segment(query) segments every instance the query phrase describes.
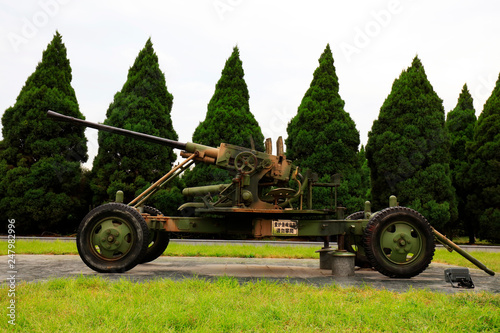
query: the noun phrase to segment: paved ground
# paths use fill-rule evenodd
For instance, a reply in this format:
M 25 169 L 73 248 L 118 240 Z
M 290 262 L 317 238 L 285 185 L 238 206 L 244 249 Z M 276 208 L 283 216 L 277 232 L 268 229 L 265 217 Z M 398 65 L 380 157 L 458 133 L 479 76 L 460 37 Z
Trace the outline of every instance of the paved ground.
M 409 279 L 394 279 L 388 278 L 375 271 L 368 269 L 356 270 L 354 277 L 345 278 L 333 277 L 330 270 L 319 270 L 319 259 L 274 259 L 240 258 L 172 257 L 162 257 L 150 263 L 139 265 L 125 273 L 104 274 L 96 273 L 85 265 L 77 255 L 16 255 L 16 281 L 42 281 L 58 277 L 73 277 L 98 275 L 111 280 L 125 278 L 137 281 L 165 278 L 176 280 L 195 277 L 211 279 L 224 275 L 236 277 L 240 282 L 262 279 L 285 281 L 293 283 L 308 283 L 316 285 L 326 285 L 334 283 L 343 286 L 359 286 L 368 285 L 378 289 L 384 289 L 399 291 L 405 291 L 410 288 L 417 289 L 425 289 L 447 293 L 487 291 L 500 294 L 500 279 L 498 275 L 492 277 L 480 270 L 470 269 L 472 279 L 476 286 L 474 290 L 456 289 L 444 281 L 444 269 L 452 266 L 433 264 L 425 271 L 416 277 Z M 4 281 L 9 278 L 9 270 L 7 266 L 7 256 L 0 256 L 0 260 L 5 268 L 0 271 L 0 280 Z

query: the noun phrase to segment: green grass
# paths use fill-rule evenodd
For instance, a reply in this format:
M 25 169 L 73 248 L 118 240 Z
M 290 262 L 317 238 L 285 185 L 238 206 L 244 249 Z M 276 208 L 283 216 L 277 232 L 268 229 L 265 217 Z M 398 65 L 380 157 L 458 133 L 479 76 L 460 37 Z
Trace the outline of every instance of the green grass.
M 295 258 L 299 259 L 310 258 L 318 259 L 319 255 L 314 252 L 318 249 L 312 247 L 298 246 L 279 246 L 265 245 L 261 246 L 247 245 L 198 245 L 175 243 L 171 243 L 163 255 L 170 256 L 198 256 L 221 257 L 262 258 Z M 15 244 L 15 250 L 17 254 L 77 254 L 76 244 L 73 242 L 65 242 L 59 241 L 51 242 L 24 240 L 18 240 Z M 435 253 L 433 262 L 473 268 L 477 268 L 475 266 L 460 255 L 454 252 L 450 253 L 444 249 L 437 249 Z M 474 257 L 484 264 L 490 269 L 496 272 L 500 272 L 500 253 L 488 252 L 476 252 L 470 252 Z M 7 241 L 0 241 L 0 255 L 7 255 Z
M 460 237 L 455 237 L 453 238 L 453 242 L 459 245 L 462 245 L 469 244 L 469 237 L 462 236 Z M 500 244 L 495 243 L 487 240 L 476 239 L 475 244 L 476 245 L 500 245 Z
M 197 245 L 173 243 L 166 248 L 165 255 L 170 256 L 197 256 L 220 257 L 264 258 L 272 258 L 315 259 L 319 259 L 319 253 L 314 252 L 320 248 L 302 246 L 275 246 L 266 244 L 261 246 L 249 245 L 237 245 L 233 244 L 229 245 Z
M 298 259 L 311 258 L 319 258 L 319 254 L 315 253 L 317 249 L 312 247 L 296 246 L 279 246 L 265 245 L 261 246 L 247 245 L 196 245 L 177 243 L 171 242 L 163 255 L 170 256 L 197 256 L 220 257 L 264 258 L 294 258 Z M 35 240 L 17 240 L 15 244 L 15 250 L 17 254 L 55 254 L 59 255 L 66 254 L 78 254 L 75 242 L 56 241 L 50 242 Z M 6 255 L 8 250 L 6 241 L 0 241 L 0 255 Z
M 56 240 L 56 241 L 23 240 L 22 240 L 16 240 L 14 250 L 16 254 L 55 254 L 59 255 L 72 254 L 78 254 L 76 244 L 75 242 L 69 242 Z M 8 245 L 7 241 L 0 241 L 0 255 L 8 255 Z
M 441 263 L 458 266 L 473 268 L 478 268 L 470 262 L 459 254 L 455 252 L 450 252 L 444 249 L 436 249 L 434 257 L 433 262 L 437 263 Z M 483 252 L 476 251 L 468 253 L 471 255 L 482 263 L 488 268 L 495 272 L 500 272 L 500 253 L 496 252 Z
M 211 282 L 199 278 L 176 281 L 165 279 L 136 283 L 125 280 L 111 282 L 99 277 L 81 277 L 76 279 L 58 279 L 37 283 L 19 283 L 16 289 L 16 322 L 15 331 L 24 332 L 285 332 L 498 332 L 500 328 L 500 295 L 482 292 L 477 293 L 463 292 L 452 295 L 412 289 L 402 293 L 374 289 L 370 287 L 356 288 L 342 288 L 335 285 L 320 287 L 303 284 L 263 281 L 240 283 L 234 278 L 223 277 Z M 0 305 L 4 310 L 8 301 L 6 286 L 1 286 L 0 291 Z M 0 331 L 12 330 L 5 317 L 0 321 Z

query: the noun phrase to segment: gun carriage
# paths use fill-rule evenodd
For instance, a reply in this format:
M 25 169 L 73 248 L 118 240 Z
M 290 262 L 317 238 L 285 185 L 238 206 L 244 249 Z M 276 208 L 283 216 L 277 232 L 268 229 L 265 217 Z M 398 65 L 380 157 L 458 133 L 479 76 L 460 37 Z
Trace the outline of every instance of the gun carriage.
M 337 206 L 337 202 L 329 209 L 313 209 L 313 187 L 330 187 L 336 190 L 340 183 L 339 177 L 333 177 L 332 183 L 319 183 L 317 175 L 309 170 L 302 172 L 284 155 L 282 138 L 278 138 L 276 154 L 272 155 L 272 143 L 267 138 L 265 152 L 224 143 L 216 148 L 194 143 L 183 143 L 146 134 L 94 123 L 48 111 L 47 115 L 55 119 L 178 149 L 184 160 L 129 203 L 123 204 L 123 194 L 117 193 L 116 202 L 101 205 L 88 213 L 79 226 L 77 236 L 77 247 L 82 260 L 91 268 L 99 272 L 121 272 L 129 270 L 135 266 L 158 258 L 168 246 L 170 233 L 187 233 L 247 234 L 257 238 L 269 236 L 318 236 L 324 239 L 324 249 L 328 250 L 330 236 L 337 236 L 338 250 L 355 253 L 357 265 L 370 266 L 389 277 L 408 278 L 418 275 L 427 268 L 433 257 L 435 246 L 434 238 L 456 249 L 456 245 L 434 230 L 423 216 L 413 209 L 399 206 L 394 195 L 389 200 L 389 208 L 372 213 L 370 203 L 366 201 L 364 210 L 345 217 L 344 208 Z M 144 204 L 152 195 L 194 164 L 203 163 L 227 170 L 232 177 L 232 183 L 185 188 L 182 194 L 188 197 L 198 197 L 199 201 L 188 202 L 179 207 L 179 216 L 165 216 L 158 210 Z M 463 255 L 489 274 L 495 274 L 457 246 Z

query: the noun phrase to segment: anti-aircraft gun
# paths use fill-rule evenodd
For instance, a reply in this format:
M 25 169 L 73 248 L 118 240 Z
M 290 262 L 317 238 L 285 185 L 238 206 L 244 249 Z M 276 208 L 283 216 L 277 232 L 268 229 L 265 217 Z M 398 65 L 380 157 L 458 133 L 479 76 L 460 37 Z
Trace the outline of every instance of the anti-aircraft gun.
M 307 170 L 303 173 L 285 157 L 282 138 L 278 138 L 276 155 L 272 155 L 272 142 L 267 138 L 265 152 L 224 143 L 216 148 L 194 143 L 185 143 L 105 125 L 98 124 L 48 111 L 47 116 L 59 120 L 182 150 L 180 154 L 185 159 L 129 203 L 123 204 L 123 193 L 118 191 L 115 202 L 102 205 L 90 211 L 81 222 L 77 234 L 77 247 L 82 260 L 91 268 L 99 272 L 124 272 L 139 264 L 151 261 L 159 257 L 169 245 L 169 233 L 186 233 L 247 234 L 255 237 L 276 236 L 314 236 L 324 238 L 324 246 L 320 251 L 320 260 L 333 252 L 328 243 L 331 236 L 337 236 L 338 246 L 337 253 L 355 256 L 357 265 L 373 267 L 386 276 L 404 278 L 416 276 L 427 268 L 434 256 L 434 236 L 448 247 L 452 247 L 490 275 L 495 274 L 432 228 L 425 218 L 415 210 L 399 206 L 395 197 L 391 195 L 388 208 L 372 213 L 370 203 L 366 201 L 364 210 L 344 217 L 344 207 L 337 207 L 337 198 L 330 209 L 313 209 L 313 187 L 331 187 L 335 194 L 341 181 L 336 175 L 331 183 L 319 183 L 317 175 Z M 158 210 L 144 204 L 152 195 L 197 162 L 208 164 L 227 170 L 232 177 L 231 183 L 187 188 L 183 189 L 183 195 L 199 199 L 179 207 L 180 216 L 165 216 Z

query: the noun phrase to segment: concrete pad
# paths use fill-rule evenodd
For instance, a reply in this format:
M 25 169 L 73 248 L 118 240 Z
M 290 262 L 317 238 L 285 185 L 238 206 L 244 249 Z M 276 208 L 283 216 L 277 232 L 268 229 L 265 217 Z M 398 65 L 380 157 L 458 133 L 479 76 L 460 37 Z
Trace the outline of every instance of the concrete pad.
M 318 259 L 283 259 L 237 258 L 190 257 L 161 257 L 154 261 L 146 264 L 142 264 L 125 273 L 97 273 L 86 266 L 77 255 L 16 255 L 16 282 L 25 281 L 30 282 L 43 281 L 59 277 L 99 276 L 111 280 L 126 278 L 138 282 L 162 278 L 177 280 L 196 277 L 210 279 L 215 279 L 221 276 L 233 276 L 241 282 L 263 280 L 284 281 L 288 283 L 306 283 L 320 286 L 334 284 L 345 287 L 350 286 L 370 286 L 377 289 L 384 289 L 398 291 L 406 291 L 411 288 L 416 289 L 425 289 L 447 293 L 488 291 L 494 293 L 500 293 L 500 279 L 497 275 L 492 277 L 480 270 L 470 269 L 472 279 L 477 288 L 471 290 L 453 288 L 444 279 L 444 269 L 454 266 L 438 264 L 431 264 L 428 269 L 416 277 L 409 279 L 397 279 L 389 278 L 371 269 L 356 269 L 354 277 L 335 277 L 331 275 L 331 270 L 320 270 Z M 0 273 L 0 278 L 4 284 L 11 274 L 6 266 Z M 7 263 L 7 256 L 0 256 L 0 261 Z

